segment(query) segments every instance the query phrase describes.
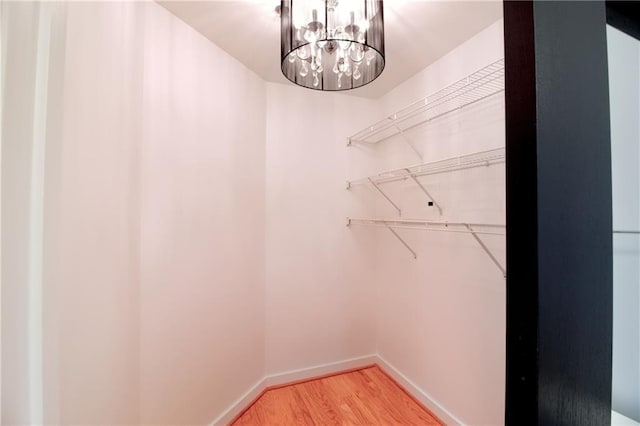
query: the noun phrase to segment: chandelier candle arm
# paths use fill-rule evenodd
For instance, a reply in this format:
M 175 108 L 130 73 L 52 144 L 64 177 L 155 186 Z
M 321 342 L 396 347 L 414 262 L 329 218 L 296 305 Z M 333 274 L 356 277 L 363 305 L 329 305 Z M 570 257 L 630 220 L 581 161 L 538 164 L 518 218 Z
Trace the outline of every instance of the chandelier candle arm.
M 383 0 L 282 0 L 280 5 L 281 27 L 281 69 L 285 77 L 297 85 L 323 91 L 340 91 L 361 87 L 376 79 L 382 72 L 385 66 Z

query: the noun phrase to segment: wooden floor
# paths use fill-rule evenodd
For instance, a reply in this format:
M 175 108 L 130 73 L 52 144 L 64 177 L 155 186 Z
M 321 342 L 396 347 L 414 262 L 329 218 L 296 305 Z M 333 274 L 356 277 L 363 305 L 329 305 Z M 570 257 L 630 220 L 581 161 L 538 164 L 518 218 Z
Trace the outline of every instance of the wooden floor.
M 268 390 L 231 424 L 235 426 L 248 425 L 323 425 L 442 425 L 435 417 L 413 399 L 400 387 L 375 365 L 359 370 Z

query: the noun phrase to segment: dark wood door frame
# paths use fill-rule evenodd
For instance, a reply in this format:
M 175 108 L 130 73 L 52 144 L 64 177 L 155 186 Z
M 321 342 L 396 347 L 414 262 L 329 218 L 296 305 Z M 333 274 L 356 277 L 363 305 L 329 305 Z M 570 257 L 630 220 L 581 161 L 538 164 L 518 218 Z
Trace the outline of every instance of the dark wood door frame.
M 609 425 L 611 412 L 611 358 L 613 278 L 612 269 L 612 202 L 606 27 L 608 8 L 603 1 L 507 1 L 504 5 L 506 88 L 507 254 L 507 354 L 505 418 L 507 425 Z

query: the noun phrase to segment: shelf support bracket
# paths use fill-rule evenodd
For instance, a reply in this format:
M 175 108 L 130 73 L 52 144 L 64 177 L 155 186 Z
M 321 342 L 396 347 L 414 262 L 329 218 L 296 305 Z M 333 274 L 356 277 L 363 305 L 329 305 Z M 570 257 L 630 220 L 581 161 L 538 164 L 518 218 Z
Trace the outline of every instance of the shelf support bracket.
M 435 207 L 437 207 L 438 211 L 441 216 L 443 212 L 441 207 L 430 194 L 426 188 L 424 186 L 408 168 L 404 168 L 410 177 L 418 186 L 424 193 L 433 203 Z
M 401 216 L 401 209 L 386 195 L 375 181 L 369 177 L 368 180 L 381 195 L 397 210 L 399 216 Z
M 391 226 L 386 223 L 385 224 L 385 225 L 390 232 L 411 252 L 415 260 L 416 258 L 417 260 L 417 255 L 415 252 L 405 241 Z
M 489 249 L 480 238 L 475 231 L 469 224 L 465 224 L 466 227 L 471 233 L 474 238 L 490 258 L 493 262 L 500 270 L 502 273 L 504 278 L 506 279 L 506 271 L 504 267 L 500 263 Z
M 395 129 L 396 128 L 403 139 L 420 159 L 420 160 L 424 162 L 422 154 L 418 151 L 402 129 L 397 125 L 394 125 Z

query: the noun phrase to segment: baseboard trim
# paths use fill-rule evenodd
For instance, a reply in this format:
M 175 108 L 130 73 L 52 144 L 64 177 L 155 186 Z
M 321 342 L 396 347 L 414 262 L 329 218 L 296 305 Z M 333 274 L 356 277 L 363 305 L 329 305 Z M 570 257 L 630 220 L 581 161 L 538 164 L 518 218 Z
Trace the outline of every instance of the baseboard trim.
M 265 377 L 265 386 L 269 388 L 275 388 L 297 383 L 312 379 L 320 378 L 343 373 L 364 368 L 376 364 L 378 357 L 375 355 L 369 355 L 336 362 L 323 364 L 307 368 L 299 369 L 270 375 Z
M 377 354 L 378 363 L 379 367 L 400 385 L 408 394 L 414 398 L 445 423 L 450 426 L 464 426 L 463 422 L 457 418 L 433 397 L 424 391 L 409 379 L 394 366 Z
M 253 385 L 249 391 L 248 391 L 237 400 L 210 424 L 210 426 L 220 426 L 229 424 L 255 402 L 265 391 L 264 381 L 265 379 L 263 378 Z
M 423 405 L 443 422 L 450 426 L 464 426 L 464 423 L 457 418 L 435 399 L 420 388 L 380 355 L 374 354 L 326 364 L 269 375 L 262 378 L 217 418 L 212 422 L 210 426 L 221 426 L 228 425 L 237 419 L 259 399 L 268 390 L 303 382 L 359 370 L 373 365 L 377 365 L 413 398 L 418 402 Z
M 344 373 L 361 369 L 376 364 L 378 359 L 377 355 L 368 355 L 336 362 L 323 364 L 307 368 L 300 369 L 268 375 L 259 380 L 252 388 L 236 401 L 224 412 L 210 424 L 213 426 L 221 426 L 230 424 L 243 414 L 261 395 L 268 390 L 293 384 L 315 379 Z

